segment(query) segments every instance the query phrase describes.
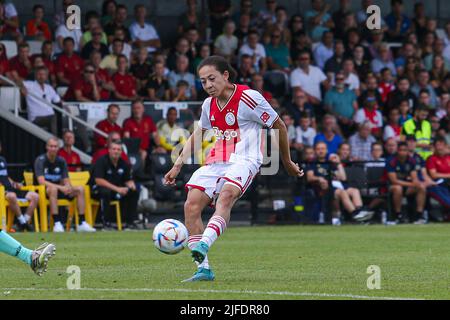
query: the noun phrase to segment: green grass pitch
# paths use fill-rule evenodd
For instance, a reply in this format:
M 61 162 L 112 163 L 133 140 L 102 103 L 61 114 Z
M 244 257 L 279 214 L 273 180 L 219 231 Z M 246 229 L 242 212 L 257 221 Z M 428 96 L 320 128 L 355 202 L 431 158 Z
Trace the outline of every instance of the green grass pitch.
M 125 232 L 99 232 L 95 234 L 37 234 L 29 233 L 12 235 L 26 246 L 33 248 L 43 241 L 53 241 L 57 247 L 57 254 L 51 262 L 47 273 L 41 278 L 34 275 L 30 269 L 19 260 L 1 254 L 0 299 L 250 299 L 360 299 L 383 298 L 450 299 L 450 224 L 431 224 L 427 225 L 373 226 L 351 225 L 339 227 L 325 226 L 230 227 L 212 247 L 209 258 L 217 279 L 211 283 L 180 283 L 181 280 L 191 276 L 195 268 L 187 249 L 174 256 L 162 254 L 154 248 L 151 238 L 153 231 Z M 68 275 L 67 271 L 69 265 L 78 265 L 81 271 L 81 290 L 67 290 Z M 370 265 L 380 266 L 380 289 L 367 289 L 367 281 L 371 274 L 366 271 Z

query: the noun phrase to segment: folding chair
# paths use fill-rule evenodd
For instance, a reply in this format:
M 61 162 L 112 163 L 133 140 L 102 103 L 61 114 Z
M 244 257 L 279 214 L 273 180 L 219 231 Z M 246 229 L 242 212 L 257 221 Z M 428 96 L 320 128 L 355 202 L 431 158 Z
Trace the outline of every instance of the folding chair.
M 33 186 L 33 178 L 33 172 L 24 172 L 24 179 L 26 186 L 32 186 L 35 188 L 39 195 L 39 202 L 40 220 L 41 230 L 44 232 L 48 232 L 48 213 L 47 208 L 49 205 L 49 200 L 47 199 L 46 190 L 45 186 L 41 185 Z M 57 202 L 58 207 L 63 206 L 68 207 L 69 211 L 69 216 L 74 215 L 77 210 L 77 206 L 76 199 L 71 200 L 65 199 L 58 199 Z M 53 217 L 50 217 L 50 226 L 54 225 L 53 224 Z
M 69 178 L 73 186 L 84 186 L 85 196 L 85 219 L 88 224 L 93 225 L 92 220 L 92 210 L 90 190 L 88 183 L 90 176 L 89 171 L 83 171 L 81 172 L 69 172 Z M 75 223 L 77 227 L 79 224 L 79 215 L 78 210 L 70 212 L 73 214 L 69 214 L 66 224 L 66 231 L 70 231 L 71 222 L 74 214 L 75 216 Z

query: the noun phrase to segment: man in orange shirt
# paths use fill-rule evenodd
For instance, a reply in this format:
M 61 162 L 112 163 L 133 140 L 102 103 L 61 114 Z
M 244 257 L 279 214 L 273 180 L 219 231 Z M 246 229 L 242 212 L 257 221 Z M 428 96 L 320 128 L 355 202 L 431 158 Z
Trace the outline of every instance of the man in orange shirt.
M 72 150 L 75 143 L 75 136 L 73 131 L 69 130 L 65 130 L 63 136 L 63 143 L 64 143 L 63 147 L 59 149 L 57 155 L 61 157 L 66 161 L 68 168 L 69 172 L 82 171 L 82 166 L 80 157 L 78 153 Z
M 103 120 L 98 122 L 95 127 L 100 130 L 108 134 L 112 132 L 118 132 L 121 136 L 122 128 L 117 123 L 118 118 L 120 114 L 120 107 L 116 104 L 110 104 L 107 109 L 107 118 Z M 95 146 L 96 150 L 99 149 L 107 147 L 107 142 L 106 138 L 96 133 L 94 134 Z
M 132 101 L 132 116 L 124 121 L 123 126 L 123 138 L 140 138 L 140 148 L 139 152 L 145 168 L 145 161 L 147 157 L 150 146 L 150 136 L 152 136 L 154 143 L 156 147 L 155 152 L 164 153 L 167 151 L 160 146 L 160 139 L 158 134 L 157 129 L 151 117 L 144 114 L 144 106 L 141 99 Z

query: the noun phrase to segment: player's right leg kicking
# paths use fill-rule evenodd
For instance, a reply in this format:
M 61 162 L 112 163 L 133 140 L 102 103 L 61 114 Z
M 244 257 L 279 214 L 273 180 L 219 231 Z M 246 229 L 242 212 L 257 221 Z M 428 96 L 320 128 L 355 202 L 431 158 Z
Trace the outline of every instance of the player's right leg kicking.
M 185 218 L 185 223 L 190 235 L 188 239 L 188 247 L 191 251 L 202 238 L 204 230 L 201 214 L 203 210 L 211 201 L 211 200 L 206 193 L 193 187 L 188 193 L 187 199 L 184 206 Z M 214 280 L 214 274 L 210 268 L 207 256 L 205 256 L 204 260 L 200 263 L 197 262 L 197 270 L 193 276 L 183 281 L 183 282 L 204 281 L 210 281 Z

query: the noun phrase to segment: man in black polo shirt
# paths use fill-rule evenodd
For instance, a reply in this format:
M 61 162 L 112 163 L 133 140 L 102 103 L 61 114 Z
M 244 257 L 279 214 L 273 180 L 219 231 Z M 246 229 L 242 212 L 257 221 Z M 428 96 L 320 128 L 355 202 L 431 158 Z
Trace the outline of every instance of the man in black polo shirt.
M 61 157 L 57 156 L 59 146 L 59 142 L 57 138 L 52 137 L 47 141 L 46 148 L 47 152 L 36 159 L 34 166 L 35 176 L 38 184 L 46 186 L 46 191 L 49 201 L 50 212 L 53 216 L 54 222 L 53 232 L 64 232 L 64 230 L 58 210 L 58 206 L 57 202 L 58 198 L 72 199 L 77 197 L 78 210 L 81 224 L 77 226 L 77 232 L 95 232 L 96 230 L 89 225 L 85 220 L 84 216 L 85 210 L 84 186 L 72 186 L 69 179 L 66 161 Z
M 139 196 L 136 185 L 132 179 L 131 172 L 131 166 L 121 158 L 122 150 L 122 143 L 119 141 L 111 141 L 108 146 L 108 154 L 101 157 L 96 161 L 91 170 L 90 184 L 92 188 L 92 197 L 99 200 L 102 214 L 102 221 L 105 229 L 111 229 L 110 225 L 111 209 L 110 202 L 116 200 L 120 200 L 121 210 L 122 214 L 125 216 L 125 220 L 129 229 L 136 229 L 137 227 L 135 223 L 137 207 Z
M 26 230 L 29 231 L 33 231 L 32 227 L 29 223 L 38 204 L 39 197 L 37 193 L 32 191 L 27 191 L 19 190 L 22 188 L 22 184 L 14 181 L 8 176 L 7 163 L 4 157 L 0 156 L 0 186 L 4 186 L 6 194 L 5 195 L 6 200 L 8 200 L 9 207 L 16 216 L 19 224 L 18 226 L 20 231 Z M 23 215 L 18 204 L 19 199 L 24 199 L 28 201 L 29 205 L 26 211 L 26 215 Z M 1 152 L 1 142 L 0 144 L 0 154 Z

